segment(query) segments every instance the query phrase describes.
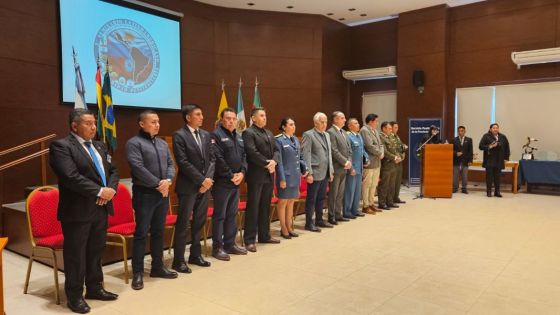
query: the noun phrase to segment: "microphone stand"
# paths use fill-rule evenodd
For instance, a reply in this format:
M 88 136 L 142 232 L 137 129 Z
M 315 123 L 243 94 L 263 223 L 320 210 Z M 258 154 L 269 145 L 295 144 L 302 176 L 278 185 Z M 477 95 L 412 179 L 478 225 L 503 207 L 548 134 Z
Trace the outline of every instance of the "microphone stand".
M 424 198 L 423 193 L 423 174 L 422 176 L 423 171 L 422 167 L 422 163 L 421 163 L 420 182 L 421 183 L 420 187 L 420 191 L 419 194 L 412 200 L 418 199 L 422 199 Z M 417 156 L 420 151 L 421 153 L 422 148 L 431 141 L 433 137 L 437 135 L 439 132 L 435 134 L 433 134 L 423 143 L 419 147 L 416 151 Z M 422 158 L 423 160 L 423 155 Z

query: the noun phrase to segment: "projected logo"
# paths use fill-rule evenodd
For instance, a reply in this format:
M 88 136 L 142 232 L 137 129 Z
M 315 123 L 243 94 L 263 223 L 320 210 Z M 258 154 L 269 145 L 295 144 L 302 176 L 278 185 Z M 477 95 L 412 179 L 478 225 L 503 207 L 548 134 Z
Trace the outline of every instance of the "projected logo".
M 157 46 L 150 34 L 139 24 L 131 20 L 125 19 L 114 19 L 104 24 L 97 33 L 94 43 L 94 52 L 96 59 L 100 61 L 105 72 L 106 58 L 108 59 L 112 86 L 120 91 L 128 93 L 139 93 L 144 91 L 150 87 L 156 80 L 160 69 L 160 58 Z

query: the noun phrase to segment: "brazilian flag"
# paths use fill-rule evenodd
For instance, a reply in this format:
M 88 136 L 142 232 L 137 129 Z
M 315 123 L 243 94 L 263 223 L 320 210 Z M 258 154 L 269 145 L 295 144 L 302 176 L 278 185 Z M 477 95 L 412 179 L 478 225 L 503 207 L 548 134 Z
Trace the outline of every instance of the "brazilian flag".
M 110 76 L 107 68 L 104 77 L 102 90 L 103 114 L 103 126 L 105 137 L 106 142 L 113 153 L 117 147 L 117 142 L 116 123 L 113 107 Z

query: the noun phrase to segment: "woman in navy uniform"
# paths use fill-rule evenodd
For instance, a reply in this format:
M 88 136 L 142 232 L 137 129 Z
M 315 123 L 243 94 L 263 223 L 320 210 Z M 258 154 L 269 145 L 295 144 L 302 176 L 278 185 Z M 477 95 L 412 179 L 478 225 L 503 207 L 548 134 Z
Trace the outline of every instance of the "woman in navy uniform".
M 299 236 L 293 232 L 292 227 L 289 223 L 293 216 L 293 209 L 295 200 L 299 197 L 299 191 L 301 176 L 307 174 L 307 168 L 302 156 L 300 143 L 295 134 L 295 121 L 291 118 L 287 117 L 282 119 L 280 127 L 282 133 L 276 137 L 276 145 L 280 153 L 280 158 L 276 167 L 276 182 L 278 202 L 277 207 L 278 216 L 281 227 L 281 236 L 286 239 Z

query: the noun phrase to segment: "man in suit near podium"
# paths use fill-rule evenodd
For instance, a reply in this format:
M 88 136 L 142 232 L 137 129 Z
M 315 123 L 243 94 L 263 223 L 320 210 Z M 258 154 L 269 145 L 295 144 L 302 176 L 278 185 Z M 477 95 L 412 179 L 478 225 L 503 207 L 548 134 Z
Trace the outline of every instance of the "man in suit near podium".
M 175 230 L 174 249 L 173 269 L 181 273 L 191 273 L 191 269 L 187 266 L 184 256 L 185 252 L 188 221 L 192 214 L 190 255 L 188 260 L 188 264 L 193 264 L 203 267 L 209 267 L 211 263 L 202 258 L 200 240 L 202 230 L 206 221 L 209 195 L 214 182 L 213 180 L 215 165 L 215 161 L 211 146 L 211 138 L 209 133 L 201 128 L 203 121 L 202 109 L 197 104 L 190 104 L 182 107 L 182 115 L 186 125 L 173 134 L 173 149 L 175 158 L 179 171 L 177 177 L 176 190 L 179 200 L 179 207 Z
M 269 219 L 271 202 L 274 182 L 273 178 L 277 162 L 279 158 L 274 136 L 269 130 L 265 129 L 267 120 L 266 116 L 266 112 L 264 108 L 254 108 L 251 112 L 252 126 L 243 132 L 242 136 L 245 147 L 248 168 L 246 180 L 248 185 L 247 200 L 247 207 L 245 215 L 245 228 L 244 239 L 247 251 L 256 252 L 256 247 L 257 233 L 259 243 L 269 243 L 276 244 L 281 242 L 270 236 L 270 224 Z
M 462 193 L 468 194 L 467 188 L 468 180 L 468 171 L 469 163 L 472 163 L 473 159 L 473 145 L 471 137 L 465 137 L 466 130 L 465 126 L 458 126 L 458 136 L 454 138 L 452 142 L 453 146 L 453 193 L 457 192 L 459 187 L 459 176 L 461 176 L 461 183 Z
M 67 298 L 67 306 L 75 313 L 88 313 L 91 309 L 82 296 L 85 281 L 86 291 L 85 298 L 108 301 L 117 299 L 118 295 L 105 290 L 103 286 L 103 276 L 101 264 L 102 255 L 105 247 L 107 230 L 107 216 L 113 214 L 113 206 L 112 201 L 117 189 L 119 178 L 116 168 L 111 164 L 107 149 L 102 142 L 92 140 L 96 134 L 96 120 L 94 115 L 91 111 L 84 109 L 74 109 L 69 116 L 71 134 L 65 138 L 54 141 L 50 146 L 50 166 L 58 177 L 59 193 L 58 218 L 61 222 L 64 239 L 63 253 L 65 280 L 65 291 Z

